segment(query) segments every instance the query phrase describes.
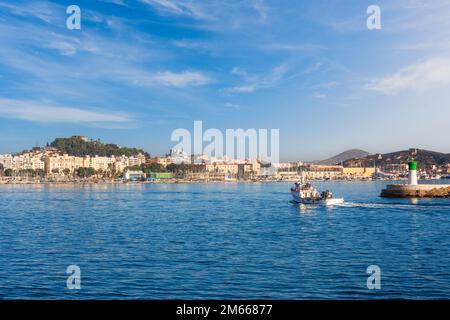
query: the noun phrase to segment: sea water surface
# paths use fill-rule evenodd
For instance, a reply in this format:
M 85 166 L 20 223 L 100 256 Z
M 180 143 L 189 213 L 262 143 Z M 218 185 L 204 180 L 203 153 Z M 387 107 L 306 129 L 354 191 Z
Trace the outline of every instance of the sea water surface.
M 346 205 L 331 207 L 303 207 L 290 203 L 289 183 L 154 184 L 92 185 L 6 185 L 0 186 L 0 298 L 7 299 L 329 299 L 379 299 L 394 298 L 435 299 L 450 298 L 450 199 L 416 200 L 379 198 L 379 192 L 386 182 L 326 182 L 314 184 L 321 189 L 332 189 L 336 195 L 345 197 Z M 78 265 L 81 271 L 81 290 L 69 290 L 66 285 L 67 277 L 66 270 L 69 265 Z M 381 290 L 368 290 L 366 268 L 376 264 L 381 270 Z

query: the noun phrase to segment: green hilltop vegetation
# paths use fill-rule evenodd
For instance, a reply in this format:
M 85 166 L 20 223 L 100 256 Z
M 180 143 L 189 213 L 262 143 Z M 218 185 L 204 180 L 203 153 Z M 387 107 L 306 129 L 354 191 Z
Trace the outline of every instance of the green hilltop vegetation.
M 120 147 L 115 144 L 105 144 L 99 141 L 101 140 L 91 141 L 78 136 L 67 138 L 56 138 L 49 146 L 56 148 L 58 152 L 74 156 L 82 157 L 87 156 L 104 156 L 108 157 L 113 156 L 132 156 L 141 153 L 150 156 L 141 149 L 124 147 Z

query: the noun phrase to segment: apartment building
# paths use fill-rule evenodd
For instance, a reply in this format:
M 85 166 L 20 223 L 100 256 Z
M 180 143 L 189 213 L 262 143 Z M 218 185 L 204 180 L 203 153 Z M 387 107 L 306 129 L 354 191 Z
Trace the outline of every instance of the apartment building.
M 81 167 L 92 168 L 97 171 L 101 171 L 106 172 L 115 170 L 117 172 L 122 172 L 126 167 L 138 165 L 145 163 L 145 155 L 138 155 L 130 157 L 122 156 L 117 157 L 113 156 L 109 157 L 94 156 L 78 157 L 65 154 L 63 155 L 50 155 L 44 157 L 45 167 L 45 173 L 61 173 L 68 169 L 71 174 L 77 169 Z
M 26 153 L 19 155 L 12 155 L 8 154 L 4 155 L 0 155 L 0 164 L 2 164 L 5 169 L 11 169 L 15 171 L 31 169 L 34 170 L 44 170 L 43 153 L 39 152 L 29 152 L 31 153 Z
M 85 167 L 84 158 L 80 157 L 70 156 L 65 154 L 63 155 L 48 155 L 44 156 L 44 161 L 45 165 L 44 169 L 46 173 L 62 173 L 67 170 L 72 174 L 76 169 L 81 167 Z

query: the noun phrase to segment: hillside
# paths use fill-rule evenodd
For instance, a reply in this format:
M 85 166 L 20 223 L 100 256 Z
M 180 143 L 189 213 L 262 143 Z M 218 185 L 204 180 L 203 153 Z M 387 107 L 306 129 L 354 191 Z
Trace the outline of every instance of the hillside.
M 401 151 L 384 154 L 369 155 L 365 157 L 361 158 L 355 158 L 344 161 L 344 166 L 352 167 L 361 166 L 373 166 L 375 160 L 377 166 L 383 166 L 387 164 L 402 164 L 407 163 L 413 156 L 418 162 L 418 167 L 424 169 L 429 168 L 434 165 L 439 166 L 445 166 L 450 163 L 450 154 L 448 154 L 437 152 L 419 149 L 410 149 Z
M 129 156 L 136 155 L 140 153 L 146 153 L 140 149 L 124 147 L 120 147 L 115 144 L 105 144 L 99 141 L 89 141 L 83 137 L 77 136 L 69 138 L 57 138 L 49 145 L 52 147 L 57 149 L 60 153 L 70 154 L 69 155 L 82 157 L 87 156 L 96 156 L 94 155 L 103 156 L 123 156 L 121 155 Z
M 340 164 L 340 163 L 350 159 L 363 158 L 369 155 L 369 153 L 365 151 L 357 149 L 352 149 L 343 152 L 335 156 L 325 160 L 319 161 L 318 160 L 317 164 L 327 165 L 331 165 Z

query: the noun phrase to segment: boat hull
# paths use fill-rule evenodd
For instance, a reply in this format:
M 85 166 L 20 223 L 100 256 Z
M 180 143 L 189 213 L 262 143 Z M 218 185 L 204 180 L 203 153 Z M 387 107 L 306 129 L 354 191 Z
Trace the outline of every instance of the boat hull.
M 317 199 L 308 199 L 300 198 L 298 194 L 299 193 L 292 192 L 291 194 L 295 203 L 301 204 L 322 205 L 336 205 L 344 203 L 344 199 L 342 198 Z

